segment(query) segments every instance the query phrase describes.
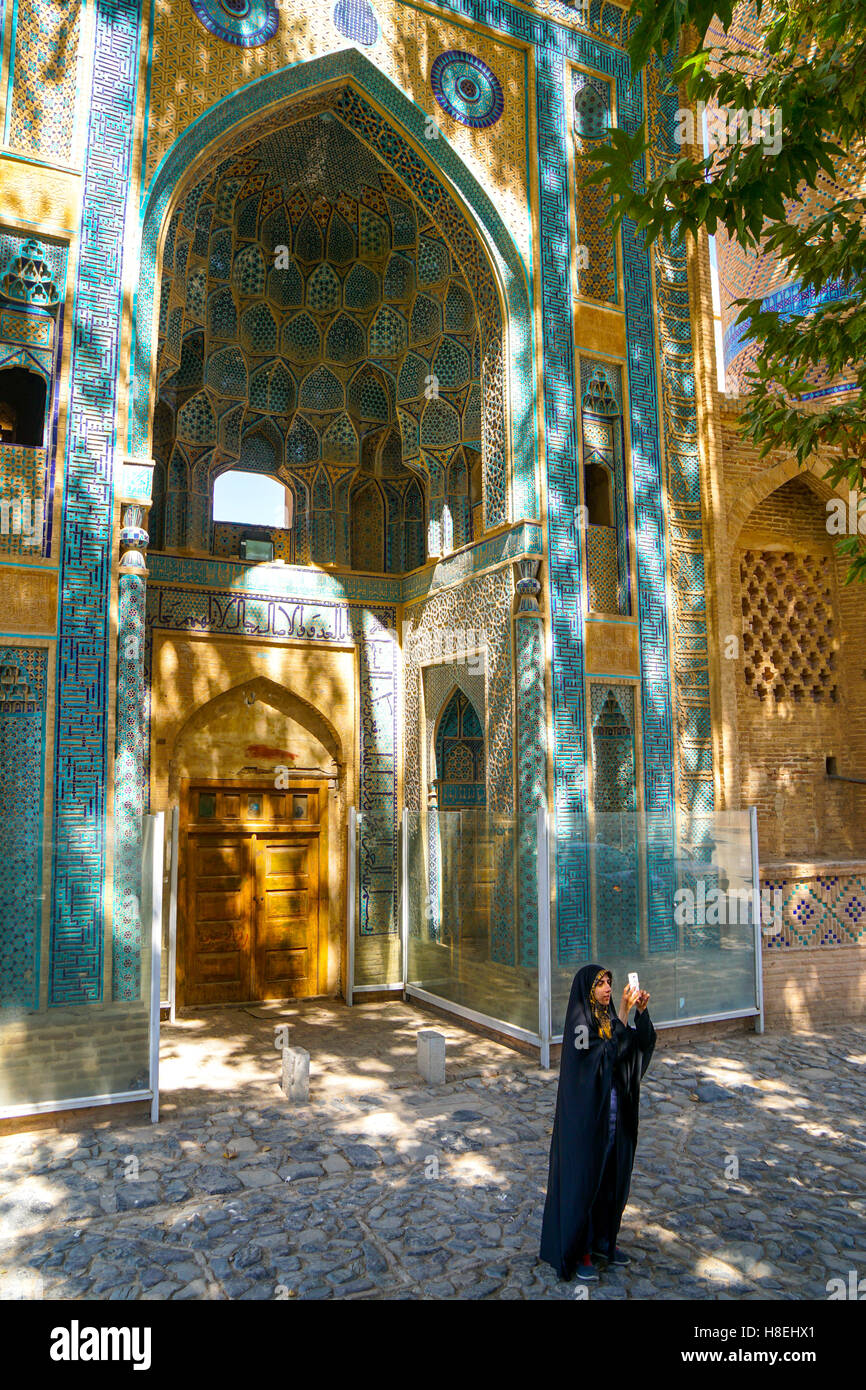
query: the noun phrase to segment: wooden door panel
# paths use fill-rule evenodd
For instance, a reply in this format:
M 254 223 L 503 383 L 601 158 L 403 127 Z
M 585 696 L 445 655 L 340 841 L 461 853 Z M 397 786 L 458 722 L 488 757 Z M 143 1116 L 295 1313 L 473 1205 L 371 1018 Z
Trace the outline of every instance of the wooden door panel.
M 196 918 L 199 925 L 212 922 L 221 922 L 240 919 L 243 913 L 243 888 L 233 891 L 207 892 L 199 890 L 196 893 Z
M 266 910 L 269 928 L 284 923 L 306 922 L 309 909 L 309 896 L 308 892 L 287 892 L 281 889 L 274 889 L 267 892 Z
M 243 949 L 243 942 L 236 923 L 229 921 L 203 921 L 199 917 L 195 927 L 195 945 L 198 954 L 215 951 L 239 951 Z
M 233 984 L 240 980 L 243 974 L 243 965 L 240 952 L 227 951 L 217 954 L 199 952 L 196 958 L 198 981 L 202 986 L 216 982 L 222 985 L 227 982 Z
M 318 787 L 275 793 L 268 787 L 228 785 L 214 781 L 189 787 L 183 819 L 185 842 L 181 899 L 182 931 L 179 982 L 183 1004 L 239 1003 L 258 999 L 299 997 L 319 993 L 319 972 L 326 970 L 326 954 L 319 951 L 319 810 L 324 801 Z
M 265 871 L 270 878 L 279 877 L 288 877 L 294 880 L 300 879 L 305 882 L 308 876 L 308 852 L 310 840 L 297 844 L 276 844 L 264 842 L 262 850 L 265 857 Z
M 268 983 L 286 980 L 297 980 L 306 981 L 309 969 L 308 951 L 305 946 L 299 949 L 281 951 L 271 950 L 265 951 L 265 978 Z
M 249 881 L 250 841 L 248 837 L 194 836 L 188 841 L 187 894 L 187 1002 L 194 1003 L 241 1002 L 250 998 L 252 893 Z
M 261 998 L 296 997 L 318 993 L 318 836 L 278 840 L 259 835 L 257 842 L 257 897 L 255 971 L 258 993 Z
M 195 865 L 198 876 L 209 879 L 227 879 L 239 882 L 243 880 L 246 862 L 245 846 L 242 840 L 233 838 L 232 842 L 215 844 L 202 837 L 195 840 Z

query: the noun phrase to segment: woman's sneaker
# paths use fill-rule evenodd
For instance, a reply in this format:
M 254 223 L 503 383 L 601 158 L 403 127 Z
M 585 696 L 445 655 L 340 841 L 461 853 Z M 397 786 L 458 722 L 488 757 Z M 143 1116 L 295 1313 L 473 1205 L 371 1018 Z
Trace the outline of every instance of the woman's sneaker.
M 593 1256 L 599 1257 L 604 1259 L 616 1266 L 624 1266 L 631 1263 L 631 1258 L 617 1246 L 615 1249 L 612 1259 L 606 1249 L 597 1249 L 592 1252 Z
M 593 1263 L 588 1252 L 578 1265 L 577 1273 L 577 1277 L 584 1281 L 594 1281 L 599 1279 L 599 1273 L 597 1268 Z

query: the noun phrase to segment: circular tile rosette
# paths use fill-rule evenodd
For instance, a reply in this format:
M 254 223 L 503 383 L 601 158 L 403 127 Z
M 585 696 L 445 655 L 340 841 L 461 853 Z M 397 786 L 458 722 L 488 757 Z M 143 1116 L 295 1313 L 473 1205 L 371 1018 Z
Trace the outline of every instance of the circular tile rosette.
M 278 25 L 278 11 L 272 0 L 190 0 L 193 11 L 200 22 L 206 29 L 227 43 L 246 48 L 259 46 L 275 35 Z
M 433 63 L 430 80 L 436 100 L 446 113 L 463 125 L 478 128 L 488 128 L 500 119 L 504 107 L 504 99 L 501 85 L 495 74 L 479 59 L 470 53 L 459 51 L 451 51 L 439 55 Z

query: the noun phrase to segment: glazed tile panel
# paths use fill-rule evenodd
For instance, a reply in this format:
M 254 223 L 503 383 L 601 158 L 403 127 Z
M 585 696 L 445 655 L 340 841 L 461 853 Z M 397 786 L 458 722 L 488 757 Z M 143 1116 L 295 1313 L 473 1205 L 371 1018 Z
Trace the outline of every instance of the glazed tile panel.
M 60 1005 L 91 1002 L 103 998 L 103 971 L 109 633 L 109 595 L 118 349 L 121 324 L 121 272 L 130 170 L 141 8 L 131 0 L 97 0 L 94 40 L 94 70 L 83 193 L 83 212 L 75 301 L 75 324 L 67 436 L 61 564 L 61 603 L 59 621 L 53 876 L 49 1004 Z
M 0 1007 L 37 1007 L 39 999 L 42 858 L 43 850 L 43 766 L 46 725 L 47 668 L 48 652 L 42 648 L 0 646 L 0 923 Z
M 52 1003 L 80 1002 L 101 997 L 106 747 L 108 573 L 121 258 L 131 147 L 139 16 L 137 5 L 114 0 L 97 5 L 83 236 L 78 268 L 76 342 L 72 370 L 59 649 Z M 553 714 L 556 829 L 566 847 L 559 855 L 560 951 L 564 959 L 582 947 L 588 919 L 586 873 L 567 847 L 569 832 L 586 809 L 582 607 L 579 589 L 580 541 L 572 522 L 578 497 L 566 165 L 566 61 L 571 59 L 597 72 L 614 86 L 619 124 L 633 131 L 643 116 L 642 91 L 631 81 L 621 48 L 623 11 L 593 3 L 589 33 L 576 31 L 566 9 L 546 4 L 535 13 L 504 4 L 464 3 L 440 7 L 456 19 L 468 18 L 532 47 L 535 75 L 540 227 L 534 270 L 543 307 L 545 432 L 553 642 Z M 627 374 L 637 548 L 637 610 L 641 632 L 644 806 L 673 831 L 674 734 L 665 588 L 667 557 L 664 531 L 653 303 L 648 259 L 625 226 L 623 284 L 628 342 Z M 514 447 L 508 450 L 503 426 L 485 404 L 484 443 L 489 493 L 488 521 L 538 513 L 531 434 L 524 426 L 535 388 L 525 270 L 516 251 L 500 240 L 494 255 L 506 284 L 511 336 L 509 361 L 489 359 L 486 378 L 494 400 L 505 401 L 507 364 Z M 492 325 L 500 309 L 498 292 L 488 288 L 470 224 L 411 146 L 354 86 L 341 92 L 337 113 L 424 198 L 452 246 L 459 242 L 480 314 Z M 680 523 L 686 555 L 679 568 L 695 608 L 702 600 L 702 555 L 691 544 L 700 529 L 688 399 L 687 371 L 683 371 L 662 417 L 682 441 L 690 502 Z M 436 155 L 467 206 L 490 227 L 498 224 L 494 202 L 444 141 Z M 244 141 L 228 133 L 234 120 L 254 113 L 255 81 L 201 122 L 204 137 Z M 358 49 L 349 49 L 335 61 L 318 59 L 320 81 L 352 68 L 360 85 L 375 82 Z M 151 209 L 159 215 L 184 168 L 168 155 L 160 169 Z M 421 141 L 425 117 L 383 79 L 374 97 L 384 111 L 410 109 Z M 711 807 L 712 785 L 680 769 L 682 804 Z M 702 737 L 709 724 L 708 696 L 697 681 L 687 716 Z M 488 55 L 483 60 L 504 89 L 505 113 L 489 128 L 492 140 L 519 98 Z M 509 803 L 513 794 L 513 764 L 492 731 L 491 765 L 509 769 Z M 274 100 L 305 65 L 270 76 Z M 142 267 L 152 277 L 155 248 L 147 230 Z M 139 295 L 140 337 L 149 333 L 149 307 Z M 665 902 L 651 894 L 652 923 L 663 921 Z M 688 317 L 677 329 L 681 346 L 688 343 Z M 139 452 L 146 437 L 146 422 L 132 440 Z M 507 676 L 509 709 L 513 674 L 509 659 Z M 461 126 L 473 140 L 488 133 Z M 486 341 L 495 352 L 495 330 Z

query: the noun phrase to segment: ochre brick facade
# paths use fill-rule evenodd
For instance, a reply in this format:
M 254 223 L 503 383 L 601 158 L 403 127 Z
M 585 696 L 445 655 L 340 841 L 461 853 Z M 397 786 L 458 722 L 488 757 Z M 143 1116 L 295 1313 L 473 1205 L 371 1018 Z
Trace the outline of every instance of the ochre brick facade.
M 866 974 L 863 946 L 852 945 L 829 950 L 820 947 L 786 951 L 764 957 L 765 1022 L 767 1028 L 803 1031 L 838 1023 L 847 1018 L 861 1020 L 866 1010 Z
M 866 615 L 859 586 L 845 586 L 847 562 L 835 554 L 834 537 L 827 532 L 827 499 L 834 495 L 817 470 L 798 470 L 796 461 L 771 453 L 765 460 L 738 430 L 739 408 L 720 402 L 718 412 L 720 451 L 719 486 L 725 540 L 715 548 L 719 616 L 719 670 L 729 757 L 723 781 L 727 805 L 758 807 L 761 859 L 866 854 L 865 787 L 827 779 L 826 757 L 835 757 L 838 774 L 857 777 L 866 770 L 866 707 L 863 666 L 858 659 L 866 638 Z M 786 617 L 792 603 L 779 603 L 779 587 L 762 597 L 753 583 L 751 597 L 742 579 L 754 574 L 756 562 L 765 579 L 773 562 L 789 582 L 798 575 L 825 575 L 825 596 L 819 613 L 813 601 L 800 605 L 799 621 L 813 630 L 796 632 Z M 783 670 L 796 677 L 761 699 L 746 680 L 747 669 L 754 676 L 755 661 L 748 651 L 748 637 L 756 617 L 772 670 L 777 672 L 781 653 Z M 822 689 L 817 676 L 822 661 L 833 674 Z M 799 660 L 805 639 L 809 661 Z

